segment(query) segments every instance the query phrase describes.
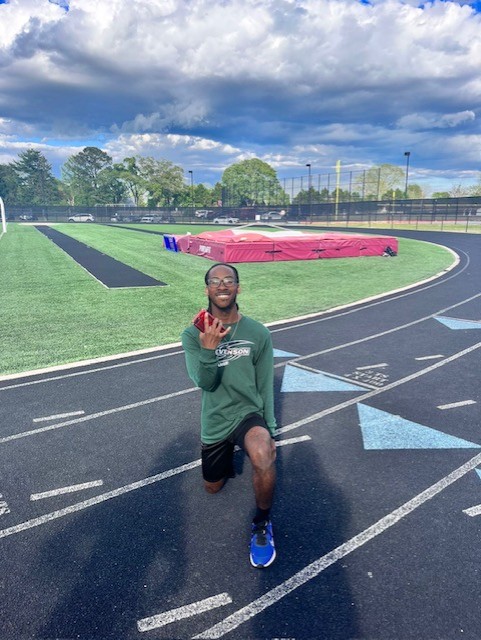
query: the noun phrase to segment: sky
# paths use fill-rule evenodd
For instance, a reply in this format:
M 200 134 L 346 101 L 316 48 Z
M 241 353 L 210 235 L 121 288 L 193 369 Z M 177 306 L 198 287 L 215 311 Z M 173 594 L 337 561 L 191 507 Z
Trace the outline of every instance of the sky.
M 272 165 L 281 180 L 305 175 L 309 162 L 313 175 L 334 173 L 337 160 L 345 172 L 359 172 L 384 163 L 409 168 L 410 181 L 435 190 L 476 183 L 481 175 L 481 2 L 372 0 L 49 0 L 0 0 L 0 164 L 14 161 L 27 147 L 42 151 L 59 178 L 63 162 L 87 146 L 98 146 L 118 162 L 133 154 L 165 159 L 183 167 L 187 179 L 212 185 L 220 179 L 225 168 L 235 162 L 256 157 Z

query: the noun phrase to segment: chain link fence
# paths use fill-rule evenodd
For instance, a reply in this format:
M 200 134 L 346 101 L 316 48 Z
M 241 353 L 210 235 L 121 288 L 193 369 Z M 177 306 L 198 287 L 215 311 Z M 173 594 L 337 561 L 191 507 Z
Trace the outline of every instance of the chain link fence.
M 363 201 L 347 201 L 343 200 L 323 202 L 308 201 L 295 204 L 281 205 L 241 207 L 212 207 L 203 218 L 196 217 L 196 210 L 192 207 L 158 209 L 124 206 L 99 206 L 93 207 L 75 206 L 8 206 L 6 213 L 7 221 L 60 223 L 61 222 L 76 222 L 74 216 L 81 214 L 91 214 L 95 222 L 107 224 L 138 223 L 201 223 L 212 222 L 217 218 L 237 218 L 240 224 L 258 220 L 281 224 L 288 223 L 337 224 L 353 226 L 357 223 L 380 224 L 404 224 L 416 225 L 430 223 L 465 225 L 481 224 L 481 196 L 459 198 Z

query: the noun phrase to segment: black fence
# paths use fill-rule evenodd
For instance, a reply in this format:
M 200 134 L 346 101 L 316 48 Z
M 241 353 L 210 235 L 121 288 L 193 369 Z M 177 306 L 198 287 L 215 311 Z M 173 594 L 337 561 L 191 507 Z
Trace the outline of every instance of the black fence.
M 398 200 L 309 203 L 267 208 L 258 206 L 246 207 L 214 207 L 200 212 L 192 207 L 176 208 L 149 208 L 122 206 L 71 207 L 67 206 L 6 206 L 7 221 L 71 222 L 85 221 L 85 216 L 90 215 L 95 222 L 116 224 L 123 223 L 174 223 L 213 222 L 217 219 L 234 218 L 243 223 L 259 220 L 264 220 L 277 224 L 292 223 L 345 224 L 354 226 L 357 222 L 366 224 L 393 223 L 419 224 L 432 223 L 470 224 L 481 223 L 481 196 L 438 199 Z M 77 218 L 83 213 L 83 221 Z

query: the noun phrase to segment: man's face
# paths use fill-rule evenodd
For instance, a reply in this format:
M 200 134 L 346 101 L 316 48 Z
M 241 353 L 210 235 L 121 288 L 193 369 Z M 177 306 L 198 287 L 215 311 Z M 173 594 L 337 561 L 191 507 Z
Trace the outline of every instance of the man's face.
M 209 283 L 206 288 L 206 293 L 211 303 L 221 310 L 225 311 L 229 310 L 235 306 L 237 293 L 239 292 L 239 285 L 237 284 L 235 272 L 229 267 L 219 266 L 212 269 L 209 274 L 209 281 L 217 279 L 220 280 L 219 284 L 213 283 Z M 229 280 L 235 281 L 230 285 Z M 224 279 L 228 280 L 227 284 Z

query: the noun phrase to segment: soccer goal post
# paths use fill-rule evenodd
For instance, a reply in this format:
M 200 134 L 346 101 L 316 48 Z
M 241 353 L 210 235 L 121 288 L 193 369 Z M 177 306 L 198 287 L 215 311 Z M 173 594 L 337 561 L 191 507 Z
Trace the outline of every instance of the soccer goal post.
M 0 196 L 0 214 L 2 226 L 2 233 L 6 233 L 7 229 L 6 224 L 5 209 L 3 200 Z

